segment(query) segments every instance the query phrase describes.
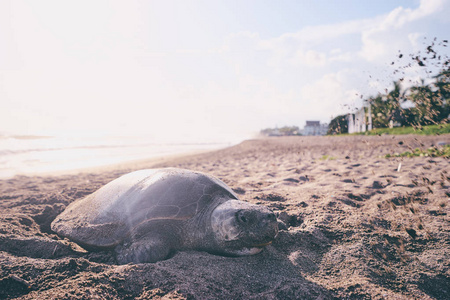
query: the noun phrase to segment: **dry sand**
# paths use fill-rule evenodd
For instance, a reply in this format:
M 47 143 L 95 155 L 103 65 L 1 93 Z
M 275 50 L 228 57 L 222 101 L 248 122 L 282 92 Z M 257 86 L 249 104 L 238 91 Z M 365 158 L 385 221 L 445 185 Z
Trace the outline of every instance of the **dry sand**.
M 450 144 L 450 135 L 436 136 L 310 137 L 275 138 L 247 141 L 239 145 L 218 151 L 157 162 L 147 162 L 131 168 L 53 177 L 30 177 L 20 176 L 0 181 L 0 298 L 45 299 L 97 298 L 102 299 L 146 299 L 151 298 L 178 299 L 450 299 L 450 285 L 449 160 L 441 157 L 384 158 L 383 154 L 403 152 L 416 147 L 427 148 L 442 141 Z M 158 263 L 117 265 L 109 252 L 87 252 L 51 232 L 49 224 L 69 203 L 90 193 L 126 172 L 137 169 L 170 166 L 197 170 L 213 174 L 233 188 L 242 200 L 269 206 L 287 225 L 289 230 L 282 230 L 274 243 L 256 256 L 234 258 L 193 251 L 176 253 L 172 258 Z

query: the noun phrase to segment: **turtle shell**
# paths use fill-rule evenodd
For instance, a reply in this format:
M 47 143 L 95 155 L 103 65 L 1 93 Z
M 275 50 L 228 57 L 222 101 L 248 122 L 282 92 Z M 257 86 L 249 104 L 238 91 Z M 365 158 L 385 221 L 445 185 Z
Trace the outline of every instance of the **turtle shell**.
M 220 180 L 212 176 L 197 172 L 173 168 L 153 169 L 136 171 L 125 175 L 107 184 L 92 194 L 71 204 L 52 222 L 52 230 L 60 235 L 65 236 L 85 246 L 92 247 L 111 247 L 121 242 L 131 231 L 142 223 L 154 220 L 169 222 L 176 220 L 184 221 L 192 218 L 200 212 L 224 198 L 237 199 L 235 193 Z

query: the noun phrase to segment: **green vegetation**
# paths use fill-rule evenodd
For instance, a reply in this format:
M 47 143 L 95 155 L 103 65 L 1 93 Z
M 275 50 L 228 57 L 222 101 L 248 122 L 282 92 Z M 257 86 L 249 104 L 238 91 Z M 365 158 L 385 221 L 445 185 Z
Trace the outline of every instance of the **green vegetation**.
M 332 119 L 330 123 L 327 134 L 330 135 L 337 134 L 348 133 L 348 125 L 347 116 L 345 115 L 341 115 Z
M 438 125 L 434 125 L 415 127 L 404 127 L 384 128 L 380 128 L 369 131 L 351 134 L 354 135 L 380 135 L 384 134 L 393 135 L 416 134 L 421 135 L 435 135 L 446 134 L 450 133 L 450 124 L 442 124 Z
M 412 151 L 408 151 L 398 154 L 389 154 L 385 155 L 385 158 L 396 157 L 413 157 L 417 156 L 434 157 L 439 157 L 450 158 L 450 145 L 445 145 L 441 147 L 432 147 L 424 150 L 417 148 Z
M 323 155 L 320 159 L 319 157 L 319 160 L 326 160 L 324 161 L 329 160 L 335 160 L 336 158 L 332 156 L 327 155 Z

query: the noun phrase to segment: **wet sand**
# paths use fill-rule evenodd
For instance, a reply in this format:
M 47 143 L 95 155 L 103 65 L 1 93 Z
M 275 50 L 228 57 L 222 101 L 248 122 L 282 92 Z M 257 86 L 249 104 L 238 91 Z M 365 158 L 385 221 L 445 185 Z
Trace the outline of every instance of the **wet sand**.
M 450 143 L 450 135 L 432 136 L 407 136 L 292 137 L 251 140 L 226 149 L 200 154 L 137 163 L 112 169 L 64 175 L 39 177 L 18 176 L 0 182 L 0 298 L 37 299 L 150 299 L 411 299 L 448 299 L 450 295 L 450 220 L 449 216 L 450 182 L 450 161 L 442 157 L 384 158 L 385 154 L 401 153 L 416 148 L 427 148 L 442 142 Z M 224 257 L 196 251 L 179 252 L 169 259 L 157 263 L 117 265 L 110 251 L 88 252 L 71 242 L 58 237 L 50 229 L 50 222 L 70 203 L 93 192 L 101 186 L 125 173 L 139 168 L 176 167 L 206 172 L 216 176 L 232 187 L 242 200 L 267 206 L 272 209 L 287 226 L 287 230 L 282 230 L 275 241 L 260 254 L 248 257 Z

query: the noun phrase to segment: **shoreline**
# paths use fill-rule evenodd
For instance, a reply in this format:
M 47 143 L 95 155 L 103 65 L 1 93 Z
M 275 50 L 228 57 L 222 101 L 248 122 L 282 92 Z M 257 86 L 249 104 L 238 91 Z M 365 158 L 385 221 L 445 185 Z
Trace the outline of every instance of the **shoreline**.
M 281 299 L 346 299 L 350 298 L 393 299 L 444 299 L 449 293 L 450 271 L 450 227 L 448 220 L 450 213 L 450 187 L 449 160 L 442 157 L 383 158 L 384 154 L 408 151 L 411 147 L 427 148 L 441 141 L 450 142 L 450 134 L 438 136 L 418 136 L 280 137 L 247 140 L 227 148 L 184 155 L 140 161 L 120 167 L 96 168 L 83 173 L 45 176 L 17 176 L 0 182 L 0 298 L 34 299 L 38 297 L 56 299 L 101 297 L 110 299 L 163 297 L 167 299 L 194 299 L 217 298 L 239 299 L 258 298 Z M 241 200 L 269 207 L 288 228 L 280 231 L 276 240 L 258 255 L 238 257 L 225 257 L 198 251 L 175 252 L 171 258 L 157 263 L 118 265 L 111 251 L 89 252 L 70 241 L 59 237 L 50 230 L 50 223 L 70 203 L 94 192 L 103 185 L 127 172 L 139 169 L 175 167 L 204 172 L 218 177 L 234 190 Z
M 135 159 L 130 158 L 122 161 L 103 164 L 96 166 L 91 166 L 79 167 L 55 170 L 45 170 L 43 165 L 42 171 L 18 171 L 12 175 L 8 175 L 0 176 L 0 180 L 5 180 L 10 179 L 16 176 L 50 176 L 73 175 L 81 173 L 90 173 L 94 172 L 97 173 L 109 171 L 117 169 L 128 169 L 141 164 L 146 164 L 172 160 L 173 159 L 209 152 L 229 147 L 231 146 L 220 146 L 216 148 L 210 148 L 188 149 L 177 152 L 165 154 L 160 153 L 151 155 L 147 157 Z
M 152 157 L 141 159 L 133 160 L 129 160 L 117 163 L 106 165 L 97 166 L 63 170 L 52 171 L 32 172 L 28 172 L 18 173 L 9 177 L 0 177 L 0 180 L 7 180 L 12 179 L 15 177 L 48 177 L 71 176 L 81 175 L 89 173 L 94 173 L 98 174 L 106 172 L 126 170 L 135 168 L 140 165 L 149 164 L 154 164 L 161 163 L 172 160 L 201 154 L 216 150 L 206 149 L 208 150 L 200 150 L 183 152 L 183 153 L 163 155 L 159 155 Z

